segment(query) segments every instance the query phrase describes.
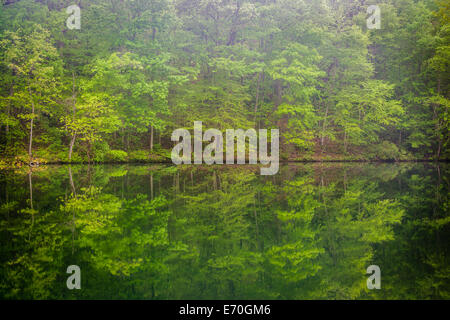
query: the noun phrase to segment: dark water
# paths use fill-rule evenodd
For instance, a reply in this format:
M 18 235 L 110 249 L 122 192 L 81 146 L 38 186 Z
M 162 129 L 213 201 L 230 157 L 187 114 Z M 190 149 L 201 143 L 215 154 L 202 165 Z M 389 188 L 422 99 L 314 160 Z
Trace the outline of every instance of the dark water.
M 406 164 L 284 164 L 276 176 L 260 176 L 258 168 L 249 166 L 170 166 L 156 165 L 52 166 L 0 172 L 0 299 L 39 299 L 302 299 L 449 299 L 450 258 L 449 165 L 428 163 Z M 66 286 L 68 265 L 78 265 L 81 270 L 81 290 L 69 290 Z M 366 268 L 371 265 L 379 265 L 381 272 L 381 289 L 368 290 Z

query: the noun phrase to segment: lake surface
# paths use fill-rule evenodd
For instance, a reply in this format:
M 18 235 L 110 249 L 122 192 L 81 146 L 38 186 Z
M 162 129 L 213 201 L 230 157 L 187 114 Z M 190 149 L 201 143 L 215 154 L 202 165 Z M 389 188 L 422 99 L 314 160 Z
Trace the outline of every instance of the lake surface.
M 276 176 L 261 176 L 257 166 L 242 165 L 236 166 L 108 165 L 45 166 L 0 172 L 0 299 L 298 299 L 450 299 L 450 263 L 449 164 L 422 163 L 382 164 L 354 163 L 316 164 L 283 164 Z M 66 285 L 68 265 L 78 265 L 81 271 L 81 290 L 69 290 Z M 381 269 L 381 289 L 368 290 L 366 268 L 375 264 Z

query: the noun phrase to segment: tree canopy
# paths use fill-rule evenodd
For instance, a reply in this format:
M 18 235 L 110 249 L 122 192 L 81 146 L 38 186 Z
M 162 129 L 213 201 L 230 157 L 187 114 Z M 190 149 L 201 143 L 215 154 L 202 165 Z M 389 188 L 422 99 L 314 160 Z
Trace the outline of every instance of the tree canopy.
M 438 0 L 369 1 L 293 0 L 222 0 L 218 1 L 188 0 L 102 0 L 77 1 L 81 14 L 81 29 L 68 29 L 66 8 L 74 3 L 68 0 L 19 0 L 2 2 L 0 16 L 0 108 L 1 152 L 6 157 L 36 157 L 48 161 L 117 161 L 162 159 L 171 147 L 170 134 L 174 128 L 192 128 L 194 120 L 203 121 L 206 126 L 223 130 L 229 128 L 280 128 L 283 159 L 448 159 L 449 126 L 450 33 L 448 3 Z M 380 6 L 381 29 L 367 29 L 367 7 L 372 4 Z

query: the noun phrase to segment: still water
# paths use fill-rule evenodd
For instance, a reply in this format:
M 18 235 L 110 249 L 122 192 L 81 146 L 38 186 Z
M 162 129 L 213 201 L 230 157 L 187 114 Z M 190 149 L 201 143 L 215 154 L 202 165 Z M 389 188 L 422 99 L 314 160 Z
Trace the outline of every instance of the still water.
M 74 166 L 45 166 L 0 172 L 0 299 L 450 299 L 450 262 L 449 165 L 429 163 L 380 164 L 342 163 L 337 164 L 284 164 L 276 176 L 261 176 L 257 166 L 84 165 Z M 78 265 L 81 271 L 81 290 L 69 290 L 66 285 L 68 265 Z M 375 264 L 381 269 L 381 289 L 368 290 L 366 268 Z

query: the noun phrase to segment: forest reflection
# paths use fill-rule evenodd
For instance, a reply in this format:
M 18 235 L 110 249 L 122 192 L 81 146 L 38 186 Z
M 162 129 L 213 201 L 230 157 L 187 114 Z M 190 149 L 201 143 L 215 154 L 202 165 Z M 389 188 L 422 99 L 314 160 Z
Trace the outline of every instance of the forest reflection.
M 47 166 L 0 172 L 0 235 L 2 245 L 0 255 L 0 299 L 326 299 L 449 299 L 450 254 L 449 249 L 448 164 L 423 163 L 383 164 L 353 163 L 317 164 L 284 164 L 276 176 L 260 176 L 258 166 L 193 166 L 145 165 Z M 66 286 L 66 267 L 73 264 L 81 267 L 81 290 L 68 290 Z M 368 290 L 366 269 L 372 263 L 381 267 L 381 290 Z

